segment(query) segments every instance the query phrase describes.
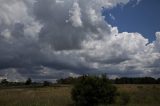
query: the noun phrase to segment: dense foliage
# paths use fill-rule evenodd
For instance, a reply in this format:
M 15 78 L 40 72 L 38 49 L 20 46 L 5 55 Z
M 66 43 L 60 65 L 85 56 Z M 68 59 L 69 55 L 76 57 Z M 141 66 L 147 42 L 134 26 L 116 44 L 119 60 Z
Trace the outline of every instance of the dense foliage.
M 160 80 L 158 78 L 157 80 L 151 77 L 137 77 L 133 78 L 121 77 L 123 78 L 119 78 L 115 79 L 114 83 L 117 84 L 160 84 Z
M 2 79 L 1 82 L 1 84 L 6 85 L 10 82 L 7 81 L 7 79 Z
M 121 77 L 123 78 L 109 79 L 112 83 L 117 84 L 160 84 L 160 78 L 156 79 L 151 77 L 132 77 L 134 78 L 130 77 Z M 74 77 L 67 77 L 69 78 L 65 78 L 57 80 L 57 83 L 62 84 L 73 84 L 82 77 L 72 78 Z
M 32 83 L 32 82 L 31 78 L 28 78 L 25 83 L 25 85 L 31 85 Z
M 82 76 L 84 77 L 80 77 L 74 85 L 74 86 L 72 90 L 72 98 L 74 101 L 76 106 L 96 106 L 100 104 L 110 104 L 114 102 L 116 94 L 116 87 L 112 85 L 106 77 L 107 76 L 100 77 L 86 76 Z

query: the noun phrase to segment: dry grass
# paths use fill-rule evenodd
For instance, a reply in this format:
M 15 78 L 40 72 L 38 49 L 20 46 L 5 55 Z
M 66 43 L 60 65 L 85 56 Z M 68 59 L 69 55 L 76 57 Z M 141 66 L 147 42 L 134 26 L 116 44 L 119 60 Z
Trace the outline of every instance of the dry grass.
M 69 87 L 54 87 L 36 88 L 32 88 L 14 89 L 1 89 L 0 92 L 0 106 L 66 106 L 71 104 L 72 103 L 70 95 L 70 90 L 72 89 L 68 86 Z
M 16 88 L 4 89 L 0 89 L 0 106 L 68 106 L 72 104 L 71 96 L 70 94 L 71 90 L 71 86 L 61 86 L 59 87 L 51 87 L 33 88 Z M 160 106 L 160 97 L 159 99 L 160 91 L 160 85 L 137 85 L 125 84 L 123 85 L 116 85 L 120 94 L 123 93 L 127 93 L 127 94 L 130 98 L 130 100 L 127 106 Z M 117 102 L 112 106 L 123 106 L 125 105 L 121 105 L 119 104 L 121 103 Z M 117 101 L 120 100 L 121 100 L 121 94 L 118 98 L 117 96 Z
M 154 85 L 156 84 L 150 85 L 152 84 L 146 85 L 139 84 L 141 85 L 135 84 L 123 84 L 119 85 L 116 85 L 118 89 L 118 90 L 120 93 L 124 93 L 128 94 L 128 95 L 130 99 L 129 104 L 128 102 L 127 106 L 160 106 L 160 97 L 159 99 L 160 91 L 160 85 Z

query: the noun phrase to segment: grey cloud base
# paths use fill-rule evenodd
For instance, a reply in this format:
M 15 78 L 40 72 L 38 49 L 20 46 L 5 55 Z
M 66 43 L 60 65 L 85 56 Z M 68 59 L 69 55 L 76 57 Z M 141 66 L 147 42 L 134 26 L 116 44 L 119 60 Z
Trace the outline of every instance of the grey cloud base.
M 119 33 L 117 27 L 113 27 L 106 22 L 101 14 L 102 7 L 109 9 L 113 8 L 118 5 L 124 5 L 131 1 L 127 0 L 58 0 L 0 0 L 0 72 L 1 78 L 6 78 L 13 81 L 18 81 L 25 80 L 28 76 L 36 80 L 50 80 L 70 76 L 77 76 L 83 74 L 94 74 L 107 73 L 113 77 L 124 76 L 149 76 L 158 77 L 160 74 L 160 37 L 160 32 L 156 33 L 157 40 L 148 44 L 148 40 L 138 33 L 129 33 L 127 32 Z

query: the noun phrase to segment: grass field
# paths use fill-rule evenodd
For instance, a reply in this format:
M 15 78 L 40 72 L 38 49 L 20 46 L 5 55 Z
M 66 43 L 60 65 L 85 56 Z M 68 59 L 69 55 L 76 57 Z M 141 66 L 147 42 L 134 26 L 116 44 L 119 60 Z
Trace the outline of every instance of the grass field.
M 71 106 L 72 102 L 70 93 L 71 91 L 71 86 L 57 86 L 56 87 L 52 87 L 32 88 L 1 88 L 0 91 L 0 106 Z M 116 85 L 116 88 L 117 86 L 119 92 L 119 96 L 117 96 L 116 103 L 113 105 L 110 106 L 124 106 L 125 104 L 125 102 L 127 102 L 126 106 L 160 106 L 160 85 L 128 85 L 124 84 L 126 85 Z
M 120 96 L 117 98 L 121 98 L 123 101 L 123 98 L 125 99 L 124 100 L 126 99 L 125 96 L 123 97 L 123 93 L 124 95 L 125 93 L 129 99 L 129 104 L 128 102 L 127 106 L 160 106 L 160 85 L 128 85 L 130 84 L 126 85 L 127 84 L 123 85 L 116 85 L 118 89 L 118 90 L 122 95 L 122 97 Z

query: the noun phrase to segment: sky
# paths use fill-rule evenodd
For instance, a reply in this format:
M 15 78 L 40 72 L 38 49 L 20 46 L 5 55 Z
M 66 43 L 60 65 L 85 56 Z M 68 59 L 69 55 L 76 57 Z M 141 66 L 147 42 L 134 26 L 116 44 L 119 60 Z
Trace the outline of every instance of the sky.
M 116 26 L 117 26 L 120 32 L 125 32 L 123 31 L 132 32 L 136 32 L 141 33 L 144 37 L 149 39 L 150 42 L 152 42 L 156 39 L 155 34 L 155 32 L 160 30 L 160 12 L 159 14 L 160 6 L 160 1 L 158 0 L 140 0 L 137 5 L 136 0 L 132 0 L 131 2 L 124 6 L 122 6 L 120 5 L 112 9 L 106 10 L 103 15 L 106 16 L 106 21 L 108 21 L 111 25 Z
M 160 77 L 160 15 L 158 12 L 160 9 L 159 4 L 160 4 L 159 0 L 0 0 L 0 79 L 6 78 L 10 81 L 24 81 L 28 78 L 31 78 L 35 81 L 44 81 L 42 80 L 54 81 L 59 78 L 72 77 L 76 77 L 83 74 L 87 74 L 98 75 L 106 72 L 110 78 L 123 77 L 139 77 L 148 76 L 157 78 Z

